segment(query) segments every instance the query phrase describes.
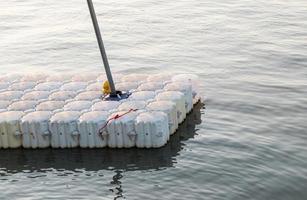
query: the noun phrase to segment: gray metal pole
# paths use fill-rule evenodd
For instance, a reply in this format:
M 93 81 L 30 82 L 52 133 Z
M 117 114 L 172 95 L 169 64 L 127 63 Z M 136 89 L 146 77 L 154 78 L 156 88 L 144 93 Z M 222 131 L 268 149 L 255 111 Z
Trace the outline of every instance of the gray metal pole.
M 92 0 L 87 0 L 88 5 L 94 28 L 101 55 L 104 65 L 106 74 L 108 79 L 111 90 L 111 94 L 112 96 L 116 96 L 116 91 L 112 76 L 108 61 L 104 46 L 100 31 L 96 16 Z

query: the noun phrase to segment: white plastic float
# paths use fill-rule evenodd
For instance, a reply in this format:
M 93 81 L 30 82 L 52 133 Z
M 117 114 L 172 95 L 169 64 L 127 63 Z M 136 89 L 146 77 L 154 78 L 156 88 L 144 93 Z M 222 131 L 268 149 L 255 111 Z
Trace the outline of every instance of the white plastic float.
M 193 106 L 193 100 L 192 87 L 190 83 L 184 82 L 172 82 L 168 84 L 164 87 L 165 92 L 166 91 L 179 91 L 183 93 L 185 98 L 185 104 L 187 112 L 190 112 L 192 110 Z
M 170 134 L 171 134 L 175 133 L 178 127 L 179 122 L 178 121 L 177 111 L 176 107 L 176 103 L 169 101 L 156 101 L 147 105 L 146 109 L 148 110 L 155 111 L 160 111 L 166 113 L 168 117 L 168 122 Z
M 66 111 L 80 111 L 89 109 L 92 105 L 92 102 L 90 101 L 72 101 L 68 103 L 64 106 L 63 110 L 64 109 Z
M 55 92 L 51 94 L 50 95 L 48 99 L 51 100 L 62 101 L 69 100 L 73 98 L 77 95 L 77 93 L 73 91 L 59 91 Z
M 109 113 L 105 111 L 91 111 L 81 115 L 78 122 L 78 128 L 80 136 L 80 147 L 85 148 L 89 147 L 90 148 L 101 148 L 107 146 L 107 138 L 102 138 L 106 136 L 106 134 L 99 133 L 99 129 L 104 126 L 107 122 L 107 118 L 109 117 Z
M 22 140 L 20 128 L 20 120 L 25 113 L 21 111 L 6 111 L 8 112 L 4 112 L 0 113 L 0 148 L 17 148 L 21 146 Z
M 100 92 L 102 88 L 102 82 L 96 82 L 89 84 L 86 89 L 88 91 L 96 91 Z
M 35 82 L 18 82 L 11 84 L 8 88 L 9 90 L 18 91 L 23 91 L 28 89 L 32 89 L 36 84 Z
M 23 91 L 2 91 L 4 92 L 0 92 L 0 100 L 3 101 L 7 100 L 8 101 L 15 101 L 20 99 L 23 95 L 24 94 Z
M 22 134 L 22 144 L 24 148 L 46 148 L 50 146 L 50 136 L 49 125 L 48 125 L 50 117 L 52 116 L 52 112 L 48 111 L 35 111 L 25 115 L 21 120 L 20 125 L 21 130 Z
M 86 92 L 82 92 L 77 95 L 74 99 L 77 100 L 87 100 L 91 101 L 97 99 L 101 99 L 102 95 L 101 91 L 84 91 Z
M 152 100 L 154 100 L 154 99 L 156 95 L 157 94 L 153 91 L 137 91 L 133 93 L 132 93 L 130 97 L 129 96 L 129 100 L 147 101 L 148 102 Z
M 127 111 L 131 109 L 136 110 L 144 110 L 147 104 L 145 101 L 135 101 L 131 100 L 133 101 L 126 101 L 120 104 L 118 108 L 119 111 Z
M 21 100 L 22 101 L 17 101 L 12 103 L 8 106 L 8 110 L 11 111 L 26 111 L 32 109 L 34 109 L 37 103 L 37 101 Z
M 9 86 L 10 84 L 6 82 L 0 82 L 0 91 L 6 90 Z
M 128 148 L 132 147 L 145 148 L 157 148 L 166 144 L 171 134 L 175 133 L 180 123 L 185 119 L 186 114 L 190 112 L 194 104 L 200 100 L 198 79 L 196 75 L 188 74 L 173 75 L 167 74 L 155 74 L 151 75 L 137 74 L 114 74 L 113 78 L 117 89 L 132 92 L 131 96 L 127 99 L 119 101 L 101 101 L 103 83 L 106 79 L 105 74 L 92 74 L 71 75 L 67 74 L 36 74 L 22 75 L 16 74 L 0 76 L 0 148 L 45 148 L 49 147 L 58 148 L 71 148 L 75 147 L 90 148 L 102 148 L 107 146 L 113 148 Z
M 37 111 L 52 111 L 57 110 L 63 108 L 63 107 L 65 104 L 65 102 L 63 101 L 53 101 L 47 100 L 45 101 L 44 101 L 37 105 L 36 108 Z
M 35 86 L 34 89 L 34 90 L 45 91 L 50 91 L 58 89 L 64 84 L 60 82 L 43 82 L 45 83 L 41 83 Z
M 201 97 L 199 91 L 200 91 L 199 86 L 200 88 L 199 83 L 198 76 L 193 74 L 180 74 L 172 77 L 172 82 L 177 83 L 187 83 L 191 84 L 193 97 L 193 102 L 194 104 L 200 101 Z
M 88 86 L 88 83 L 86 82 L 70 82 L 68 83 L 67 83 L 61 86 L 60 90 L 67 91 L 77 91 L 75 92 L 81 91 Z
M 169 138 L 170 134 L 168 126 L 168 118 L 166 114 L 162 112 L 145 112 L 140 114 L 139 114 L 136 119 L 135 125 L 136 137 L 136 147 L 142 148 L 146 147 L 147 148 L 157 148 L 162 146 L 167 143 L 167 142 Z
M 134 147 L 136 143 L 135 119 L 140 111 L 132 112 L 121 111 L 111 114 L 111 115 L 108 119 L 109 122 L 105 128 L 108 130 L 104 132 L 102 132 L 102 137 L 103 137 L 107 138 L 108 142 L 108 146 L 112 148 L 125 148 Z M 117 118 L 116 116 L 121 116 Z
M 157 101 L 165 100 L 167 101 L 171 101 L 175 103 L 176 103 L 177 113 L 178 122 L 179 124 L 183 122 L 185 118 L 188 111 L 187 110 L 185 104 L 185 98 L 183 93 L 176 91 L 165 91 L 167 92 L 162 92 L 157 95 L 156 98 Z
M 116 101 L 99 101 L 95 103 L 94 104 L 91 108 L 93 111 L 110 111 L 114 110 L 114 113 L 118 107 L 121 103 L 122 102 Z
M 76 111 L 62 111 L 64 112 L 55 113 L 57 114 L 53 115 L 49 121 L 49 129 L 51 133 L 51 147 L 56 148 L 71 148 L 79 146 L 79 135 L 77 119 L 78 121 L 80 114 L 80 112 Z
M 37 91 L 33 90 L 35 91 L 29 91 L 23 95 L 21 99 L 24 100 L 32 100 L 41 101 L 47 99 L 48 99 L 49 95 L 50 95 L 50 91 Z
M 9 106 L 12 102 L 10 101 L 4 100 L 0 100 L 0 113 L 6 111 Z

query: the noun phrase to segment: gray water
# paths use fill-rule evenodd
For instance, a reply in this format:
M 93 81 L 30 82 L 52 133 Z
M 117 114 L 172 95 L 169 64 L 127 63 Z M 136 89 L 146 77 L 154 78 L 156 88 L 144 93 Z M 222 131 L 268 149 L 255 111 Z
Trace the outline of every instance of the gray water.
M 165 148 L 154 150 L 142 150 L 138 149 L 120 150 L 103 149 L 91 150 L 84 149 L 62 150 L 49 149 L 37 151 L 27 150 L 0 150 L 0 199 L 231 199 L 235 200 L 258 199 L 279 199 L 302 200 L 307 199 L 307 16 L 307 0 L 231 0 L 127 1 L 95 0 L 95 4 L 112 70 L 128 73 L 135 72 L 147 73 L 162 72 L 178 73 L 185 72 L 199 74 L 205 107 L 199 103 Z M 102 65 L 87 7 L 86 1 L 16 0 L 0 1 L 0 73 L 41 71 L 71 73 L 90 71 L 102 72 Z

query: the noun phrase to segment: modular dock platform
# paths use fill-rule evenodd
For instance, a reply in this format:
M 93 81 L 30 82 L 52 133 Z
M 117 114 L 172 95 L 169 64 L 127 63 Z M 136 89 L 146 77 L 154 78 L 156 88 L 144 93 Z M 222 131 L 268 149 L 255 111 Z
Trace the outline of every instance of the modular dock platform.
M 150 75 L 142 74 L 113 74 L 116 90 L 127 91 L 132 94 L 126 99 L 115 101 L 109 101 L 103 100 L 102 84 L 107 79 L 104 74 L 88 73 L 75 75 L 55 74 L 12 74 L 0 76 L 0 148 L 73 148 L 77 147 L 86 148 L 129 148 L 133 147 L 142 148 L 158 148 L 164 146 L 182 123 L 195 104 L 201 100 L 198 88 L 199 84 L 198 77 L 192 74 L 180 74 L 176 75 L 166 74 L 154 74 Z

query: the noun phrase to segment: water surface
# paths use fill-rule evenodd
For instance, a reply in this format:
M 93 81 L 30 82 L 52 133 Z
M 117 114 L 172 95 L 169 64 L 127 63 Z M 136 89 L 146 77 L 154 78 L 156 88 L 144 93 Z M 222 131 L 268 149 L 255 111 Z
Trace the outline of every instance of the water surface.
M 127 73 L 139 72 L 143 73 L 166 72 L 177 73 L 186 72 L 198 74 L 202 84 L 201 90 L 206 104 L 206 110 L 201 104 L 196 108 L 167 146 L 157 150 L 112 150 L 108 149 L 98 150 L 77 149 L 69 150 L 60 150 L 48 149 L 39 151 L 27 150 L 0 150 L 0 199 L 7 199 L 235 199 L 278 199 L 303 200 L 307 198 L 307 57 L 307 2 L 303 0 L 276 0 L 272 1 L 232 0 L 225 1 L 219 0 L 139 1 L 101 1 L 95 0 L 95 4 L 112 70 Z M 89 71 L 102 72 L 102 65 L 87 7 L 86 1 L 16 0 L 0 2 L 0 73 L 41 71 L 48 72 L 78 73 Z

